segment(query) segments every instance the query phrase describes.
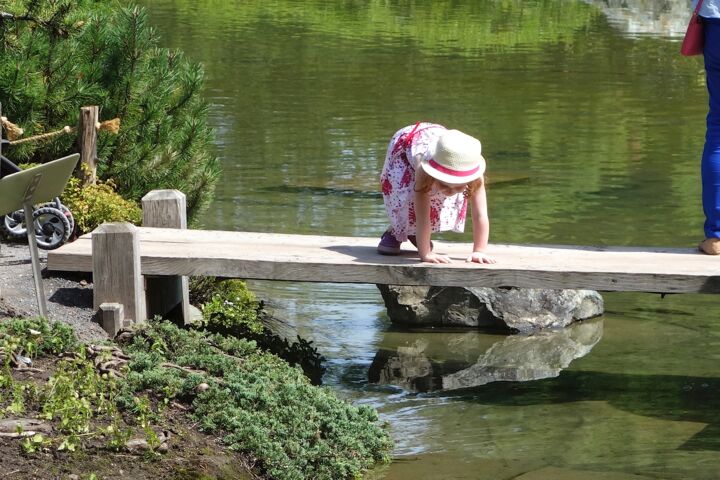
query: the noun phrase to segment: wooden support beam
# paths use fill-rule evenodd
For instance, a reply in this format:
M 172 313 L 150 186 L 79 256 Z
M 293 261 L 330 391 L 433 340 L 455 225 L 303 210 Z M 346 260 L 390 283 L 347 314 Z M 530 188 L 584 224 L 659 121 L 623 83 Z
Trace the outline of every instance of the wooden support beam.
M 97 228 L 93 233 L 92 240 L 92 265 L 94 288 L 94 307 L 97 311 L 103 303 L 118 303 L 122 305 L 127 319 L 136 322 L 145 321 L 147 317 L 144 296 L 143 279 L 141 273 L 138 228 L 129 223 L 106 223 Z
M 94 184 L 97 179 L 96 175 L 97 167 L 96 163 L 97 159 L 97 127 L 99 115 L 99 110 L 98 106 L 87 106 L 81 108 L 80 118 L 78 128 L 78 146 L 81 157 L 80 164 L 85 185 Z
M 187 276 L 171 276 L 146 276 L 147 316 L 151 317 L 158 315 L 185 325 L 190 323 L 189 285 Z M 186 196 L 178 190 L 153 190 L 142 198 L 143 220 L 143 227 L 150 227 L 178 229 L 186 230 L 187 226 L 186 213 Z

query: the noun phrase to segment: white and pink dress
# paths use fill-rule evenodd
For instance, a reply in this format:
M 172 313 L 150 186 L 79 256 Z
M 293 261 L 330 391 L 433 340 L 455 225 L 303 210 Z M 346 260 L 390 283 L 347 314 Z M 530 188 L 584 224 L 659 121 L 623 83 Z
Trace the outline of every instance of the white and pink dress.
M 403 242 L 411 235 L 416 235 L 416 221 L 414 201 L 415 171 L 422 161 L 429 158 L 439 137 L 446 129 L 441 125 L 422 122 L 399 129 L 390 140 L 380 180 L 384 202 L 390 222 L 390 231 L 398 241 Z M 463 232 L 467 210 L 467 199 L 462 192 L 447 197 L 434 186 L 430 198 L 430 218 L 431 232 L 451 231 Z

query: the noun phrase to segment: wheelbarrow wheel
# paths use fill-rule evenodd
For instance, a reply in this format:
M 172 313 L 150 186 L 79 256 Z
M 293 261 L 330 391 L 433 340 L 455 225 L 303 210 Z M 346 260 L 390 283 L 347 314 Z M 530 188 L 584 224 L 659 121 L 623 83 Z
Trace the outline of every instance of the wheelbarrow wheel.
M 13 212 L 2 217 L 2 221 L 0 224 L 0 229 L 9 239 L 16 239 L 23 238 L 27 235 L 27 230 L 24 224 L 24 212 L 22 209 Z
M 58 248 L 68 240 L 71 234 L 71 227 L 67 216 L 59 209 L 52 207 L 43 207 L 33 211 L 33 223 L 38 247 L 46 250 L 50 250 Z
M 68 207 L 61 203 L 60 202 L 59 208 L 68 219 L 70 226 L 71 237 L 75 227 L 75 222 L 74 217 L 72 213 Z M 54 208 L 58 208 L 57 204 L 54 202 L 46 202 L 39 207 L 43 208 L 47 207 Z

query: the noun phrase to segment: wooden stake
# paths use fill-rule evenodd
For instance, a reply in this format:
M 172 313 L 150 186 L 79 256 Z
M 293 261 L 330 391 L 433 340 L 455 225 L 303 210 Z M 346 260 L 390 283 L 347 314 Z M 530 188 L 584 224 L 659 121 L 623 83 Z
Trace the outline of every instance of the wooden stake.
M 78 145 L 81 156 L 81 168 L 84 181 L 84 185 L 95 184 L 97 180 L 96 171 L 97 173 L 97 132 L 96 125 L 98 122 L 99 111 L 98 106 L 87 106 L 81 108 L 81 112 L 78 130 Z

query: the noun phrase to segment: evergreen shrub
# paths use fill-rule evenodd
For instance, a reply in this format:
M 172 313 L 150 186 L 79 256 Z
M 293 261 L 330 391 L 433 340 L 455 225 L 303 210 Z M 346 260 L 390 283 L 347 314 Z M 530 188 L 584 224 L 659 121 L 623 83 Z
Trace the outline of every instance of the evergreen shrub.
M 193 220 L 210 200 L 219 174 L 218 159 L 211 154 L 212 132 L 207 124 L 208 104 L 200 97 L 204 74 L 201 66 L 186 59 L 181 52 L 161 48 L 144 9 L 116 1 L 80 0 L 7 0 L 2 3 L 3 17 L 0 23 L 0 99 L 5 117 L 25 129 L 25 136 L 55 131 L 67 125 L 73 127 L 78 123 L 80 106 L 99 105 L 101 121 L 120 117 L 121 125 L 118 135 L 101 132 L 98 139 L 98 174 L 101 179 L 113 179 L 121 196 L 137 201 L 152 189 L 178 189 L 186 194 L 189 219 Z M 42 142 L 31 142 L 11 147 L 6 154 L 17 163 L 33 162 L 40 163 L 77 151 L 75 134 L 57 136 Z

